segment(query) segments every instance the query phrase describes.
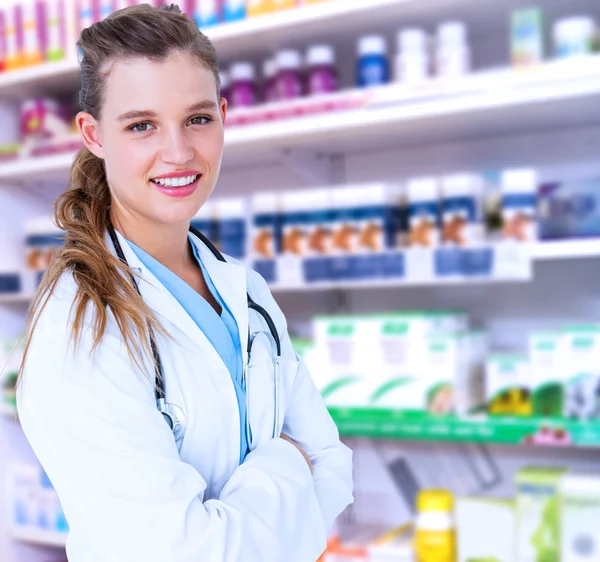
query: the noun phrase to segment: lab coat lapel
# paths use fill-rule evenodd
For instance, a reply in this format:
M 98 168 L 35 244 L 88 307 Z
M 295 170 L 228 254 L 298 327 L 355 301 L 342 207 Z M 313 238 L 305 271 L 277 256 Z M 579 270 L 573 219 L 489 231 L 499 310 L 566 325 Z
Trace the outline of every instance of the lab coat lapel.
M 249 322 L 248 310 L 246 276 L 246 271 L 244 266 L 236 263 L 219 261 L 205 245 L 192 233 L 191 238 L 197 249 L 201 259 L 218 292 L 233 315 L 237 323 L 240 339 L 244 370 L 247 363 L 247 349 Z
M 212 357 L 214 361 L 223 362 L 220 356 L 202 331 L 175 298 L 143 264 L 131 248 L 126 240 L 120 233 L 116 232 L 118 238 L 129 267 L 141 276 L 136 278 L 144 302 L 150 307 L 157 316 L 164 318 L 173 324 Z M 116 255 L 112 242 L 107 234 L 106 239 L 108 248 Z

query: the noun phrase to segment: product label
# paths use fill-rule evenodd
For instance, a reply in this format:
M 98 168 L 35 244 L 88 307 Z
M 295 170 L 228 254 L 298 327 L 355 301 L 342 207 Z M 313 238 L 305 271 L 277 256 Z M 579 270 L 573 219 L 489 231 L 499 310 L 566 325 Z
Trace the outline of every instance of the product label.
M 439 207 L 437 202 L 428 202 L 412 203 L 408 205 L 409 221 L 409 229 L 410 245 L 429 247 L 437 246 L 438 238 L 439 212 Z
M 226 254 L 238 259 L 245 258 L 246 234 L 246 224 L 244 219 L 227 219 L 218 221 L 217 226 L 218 230 L 217 237 L 221 251 Z

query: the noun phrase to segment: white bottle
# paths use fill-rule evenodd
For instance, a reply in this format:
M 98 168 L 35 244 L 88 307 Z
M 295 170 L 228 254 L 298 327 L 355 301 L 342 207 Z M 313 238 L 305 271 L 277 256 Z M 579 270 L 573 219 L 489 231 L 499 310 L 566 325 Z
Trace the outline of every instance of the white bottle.
M 395 77 L 397 82 L 409 85 L 417 84 L 421 83 L 427 79 L 429 75 L 430 61 L 428 50 L 428 36 L 423 30 L 416 28 L 409 28 L 399 32 L 397 37 L 398 47 L 398 51 L 395 63 Z
M 443 78 L 458 78 L 471 72 L 471 54 L 468 42 L 466 25 L 461 22 L 451 21 L 443 23 L 438 27 L 437 34 L 436 67 L 438 77 Z

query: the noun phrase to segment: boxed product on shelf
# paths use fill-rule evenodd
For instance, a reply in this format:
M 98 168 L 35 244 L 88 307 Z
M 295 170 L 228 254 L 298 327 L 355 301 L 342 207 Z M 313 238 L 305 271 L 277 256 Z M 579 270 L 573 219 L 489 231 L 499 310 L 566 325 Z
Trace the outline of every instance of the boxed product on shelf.
M 27 221 L 25 226 L 26 234 L 26 265 L 28 269 L 37 272 L 42 272 L 47 269 L 55 249 L 63 245 L 65 233 L 56 226 L 53 220 L 48 217 L 39 217 Z
M 503 171 L 502 176 L 503 235 L 504 239 L 519 242 L 532 242 L 538 239 L 537 228 L 537 195 L 538 183 L 536 170 L 531 169 L 508 169 Z
M 512 11 L 511 17 L 510 41 L 511 61 L 512 65 L 517 66 L 523 66 L 542 63 L 544 56 L 544 31 L 542 10 L 538 7 L 529 7 Z
M 600 519 L 600 478 L 596 475 L 565 474 L 561 480 L 560 487 L 560 527 L 561 539 L 560 562 L 586 562 L 586 560 L 600 560 L 600 527 L 598 523 Z
M 565 562 L 560 560 L 560 486 L 565 470 L 561 468 L 549 468 L 527 467 L 516 473 L 517 496 L 516 500 L 517 514 L 517 555 L 516 559 L 520 562 Z
M 11 517 L 11 523 L 14 528 L 34 530 L 40 530 L 57 533 L 67 533 L 69 528 L 57 494 L 44 470 L 38 465 L 19 463 L 15 463 L 10 466 L 8 478 L 9 502 Z
M 215 220 L 215 243 L 221 252 L 236 259 L 244 259 L 247 254 L 247 220 L 248 216 L 247 199 L 240 197 L 234 198 L 217 198 L 212 201 L 212 208 Z
M 564 401 L 565 373 L 563 335 L 560 330 L 533 331 L 529 338 L 529 355 L 530 359 L 533 409 L 534 415 L 548 417 L 562 417 L 564 410 Z
M 564 347 L 565 393 L 565 409 L 564 414 L 566 418 L 585 420 L 600 418 L 600 325 L 576 325 L 565 328 L 563 337 Z
M 270 283 L 278 282 L 275 259 L 281 251 L 281 221 L 280 200 L 279 193 L 256 193 L 252 198 L 251 203 L 252 212 L 250 242 L 250 255 L 253 267 Z
M 0 399 L 0 405 L 8 411 L 13 411 L 16 407 L 16 389 L 20 364 L 23 356 L 24 344 L 24 337 L 18 337 L 0 341 L 0 388 L 1 392 Z
M 545 183 L 539 187 L 538 196 L 538 211 L 539 235 L 542 240 L 556 240 L 572 238 L 588 238 L 600 236 L 600 178 L 593 178 Z
M 530 364 L 527 355 L 504 353 L 488 356 L 486 363 L 486 402 L 488 406 L 488 412 L 493 415 L 504 415 L 529 416 L 532 412 L 531 387 L 532 383 Z
M 516 536 L 516 521 L 515 504 L 514 500 L 497 499 L 482 497 L 459 497 L 456 502 L 457 554 L 457 562 L 491 561 L 498 562 L 515 562 Z

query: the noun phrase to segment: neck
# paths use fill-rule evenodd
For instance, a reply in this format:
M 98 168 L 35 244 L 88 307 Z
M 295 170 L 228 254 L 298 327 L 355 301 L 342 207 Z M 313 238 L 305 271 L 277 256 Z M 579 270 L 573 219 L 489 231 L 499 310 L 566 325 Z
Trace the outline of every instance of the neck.
M 132 216 L 124 216 L 119 213 L 111 212 L 111 219 L 115 229 L 127 239 L 142 249 L 167 268 L 174 272 L 178 272 L 185 268 L 191 261 L 188 240 L 189 223 L 167 224 L 151 223 L 146 220 L 143 221 Z

